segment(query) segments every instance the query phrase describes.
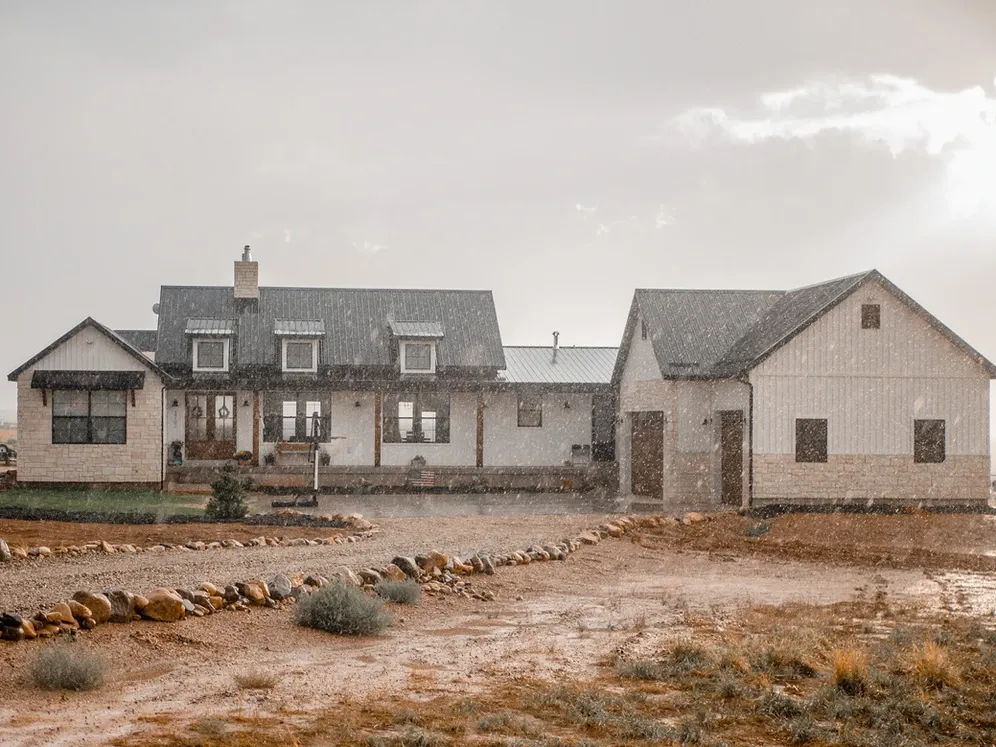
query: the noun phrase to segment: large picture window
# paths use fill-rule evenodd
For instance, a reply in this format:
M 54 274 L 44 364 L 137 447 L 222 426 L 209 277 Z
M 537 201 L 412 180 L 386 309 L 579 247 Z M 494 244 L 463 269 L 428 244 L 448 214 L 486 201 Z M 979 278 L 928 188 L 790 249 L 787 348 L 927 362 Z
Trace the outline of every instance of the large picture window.
M 388 394 L 384 396 L 383 413 L 383 442 L 388 443 L 449 443 L 450 436 L 449 429 L 450 400 L 448 393 L 413 393 L 411 394 Z
M 55 390 L 52 394 L 52 444 L 126 444 L 126 392 L 122 390 L 103 390 L 93 391 L 71 390 Z
M 315 392 L 275 392 L 266 394 L 264 406 L 264 429 L 263 440 L 268 443 L 283 442 L 299 442 L 312 440 L 315 415 L 319 420 L 319 438 L 322 442 L 328 441 L 331 425 L 331 399 L 327 394 L 323 395 Z

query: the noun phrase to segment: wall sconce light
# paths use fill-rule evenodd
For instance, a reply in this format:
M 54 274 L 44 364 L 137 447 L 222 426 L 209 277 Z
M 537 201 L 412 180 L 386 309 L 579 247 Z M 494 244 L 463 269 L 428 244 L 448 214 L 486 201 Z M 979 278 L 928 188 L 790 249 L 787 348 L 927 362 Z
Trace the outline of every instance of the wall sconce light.
M 245 399 L 242 405 L 244 407 L 248 407 L 250 406 L 250 402 L 249 399 Z
M 571 406 L 569 401 L 565 401 L 564 404 L 564 409 L 568 409 L 567 410 L 571 409 Z
M 712 424 L 713 421 L 712 418 L 706 417 L 708 418 L 704 418 L 702 423 L 704 426 Z
M 354 403 L 354 407 L 356 408 L 360 408 L 361 406 L 361 402 L 358 400 L 357 399 Z
M 176 408 L 179 406 L 178 399 L 174 399 L 171 406 L 174 408 Z

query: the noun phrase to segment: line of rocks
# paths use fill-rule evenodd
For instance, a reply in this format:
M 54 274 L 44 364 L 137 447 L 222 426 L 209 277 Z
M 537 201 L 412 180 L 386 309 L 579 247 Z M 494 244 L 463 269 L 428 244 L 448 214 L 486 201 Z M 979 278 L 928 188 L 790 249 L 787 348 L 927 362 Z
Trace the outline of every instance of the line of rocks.
M 476 589 L 469 576 L 476 574 L 494 575 L 498 568 L 555 560 L 563 561 L 583 546 L 597 544 L 606 537 L 620 538 L 638 526 L 636 519 L 624 516 L 559 542 L 501 554 L 478 553 L 465 558 L 436 551 L 413 557 L 397 556 L 382 568 L 366 568 L 356 572 L 344 565 L 331 572 L 331 578 L 318 574 L 276 575 L 268 581 L 253 580 L 226 585 L 204 582 L 196 589 L 156 588 L 144 596 L 120 589 L 101 592 L 79 591 L 70 599 L 29 617 L 12 612 L 0 613 L 0 636 L 3 640 L 18 641 L 64 635 L 76 636 L 80 630 L 90 630 L 104 623 L 125 623 L 141 620 L 173 622 L 189 617 L 201 617 L 224 611 L 247 611 L 253 606 L 276 607 L 285 602 L 295 602 L 330 583 L 341 581 L 373 592 L 378 583 L 416 581 L 427 594 L 448 594 L 484 601 L 496 600 L 494 591 Z

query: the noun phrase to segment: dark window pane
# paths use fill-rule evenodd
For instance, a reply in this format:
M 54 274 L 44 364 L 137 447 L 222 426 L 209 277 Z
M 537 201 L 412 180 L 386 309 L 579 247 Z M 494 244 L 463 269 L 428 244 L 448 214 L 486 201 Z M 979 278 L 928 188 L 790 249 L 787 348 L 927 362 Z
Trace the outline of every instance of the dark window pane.
M 880 304 L 863 304 L 861 308 L 861 325 L 862 329 L 880 329 Z
M 427 343 L 406 343 L 404 346 L 404 353 L 405 359 L 404 366 L 405 370 L 412 371 L 427 371 L 431 370 L 431 344 Z
M 77 444 L 89 442 L 88 417 L 53 417 L 52 428 L 52 444 Z
M 796 419 L 796 462 L 827 462 L 827 436 L 828 432 L 826 419 Z
M 313 343 L 309 341 L 307 342 L 292 342 L 290 341 L 286 343 L 286 368 L 289 370 L 310 370 L 313 366 Z
M 542 399 L 541 395 L 520 394 L 518 398 L 518 414 L 517 421 L 518 427 L 542 427 Z
M 941 463 L 945 461 L 946 455 L 945 430 L 945 420 L 914 420 L 914 463 Z
M 122 444 L 126 443 L 126 419 L 123 417 L 94 417 L 91 424 L 93 443 L 112 444 Z
M 196 350 L 197 368 L 203 368 L 224 369 L 224 341 L 198 341 L 196 344 Z

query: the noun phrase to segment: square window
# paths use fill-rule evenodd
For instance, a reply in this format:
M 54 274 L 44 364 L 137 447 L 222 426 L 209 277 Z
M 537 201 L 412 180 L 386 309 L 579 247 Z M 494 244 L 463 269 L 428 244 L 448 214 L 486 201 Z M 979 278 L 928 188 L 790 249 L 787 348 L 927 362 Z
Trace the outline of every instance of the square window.
M 796 462 L 803 463 L 824 463 L 828 461 L 828 450 L 827 446 L 828 434 L 828 421 L 824 419 L 796 419 Z
M 403 344 L 403 359 L 402 370 L 408 372 L 432 372 L 432 343 L 418 343 L 408 342 Z
M 861 307 L 861 329 L 879 329 L 881 320 L 881 309 L 879 304 L 863 304 Z
M 937 419 L 926 420 L 914 420 L 914 463 L 941 463 L 945 461 L 946 455 L 945 421 Z
M 311 371 L 315 369 L 314 352 L 314 341 L 287 341 L 285 344 L 285 370 L 296 370 Z
M 542 399 L 541 395 L 520 394 L 518 398 L 518 404 L 517 423 L 518 427 L 542 427 Z
M 225 342 L 220 340 L 201 340 L 196 342 L 195 346 L 196 350 L 195 365 L 195 369 L 210 370 L 226 370 L 225 353 Z

